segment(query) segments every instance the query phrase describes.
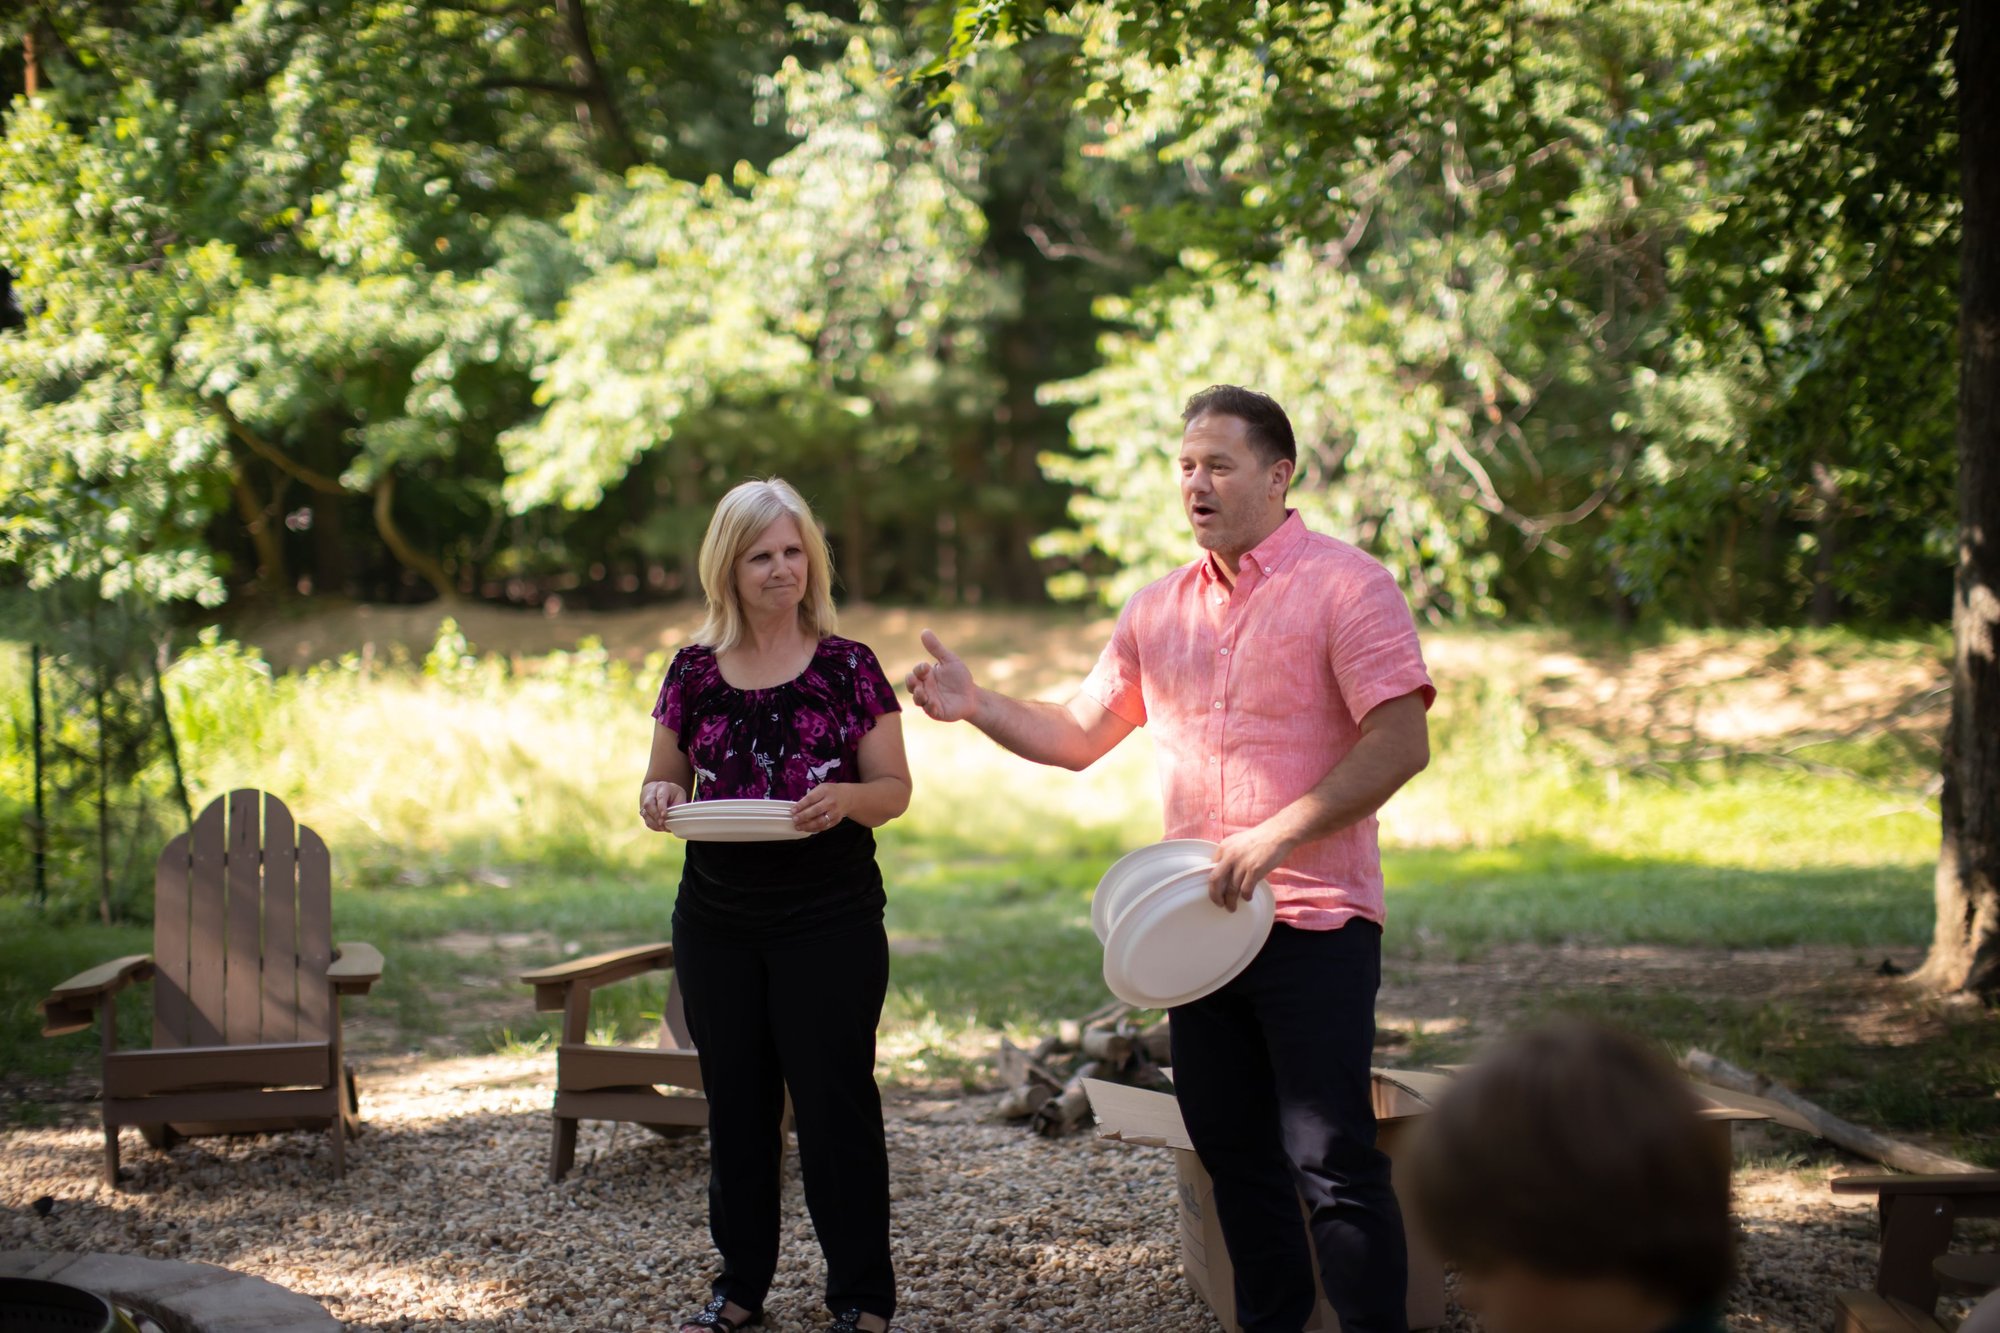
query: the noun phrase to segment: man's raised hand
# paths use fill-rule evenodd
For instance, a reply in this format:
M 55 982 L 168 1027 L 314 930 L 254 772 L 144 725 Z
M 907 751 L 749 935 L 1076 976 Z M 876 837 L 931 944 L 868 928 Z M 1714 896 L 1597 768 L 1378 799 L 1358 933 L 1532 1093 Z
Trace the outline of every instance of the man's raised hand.
M 918 663 L 907 676 L 906 685 L 914 702 L 932 719 L 946 722 L 964 720 L 972 715 L 978 695 L 970 671 L 963 661 L 942 644 L 933 631 L 926 629 L 921 632 L 921 642 L 934 661 Z

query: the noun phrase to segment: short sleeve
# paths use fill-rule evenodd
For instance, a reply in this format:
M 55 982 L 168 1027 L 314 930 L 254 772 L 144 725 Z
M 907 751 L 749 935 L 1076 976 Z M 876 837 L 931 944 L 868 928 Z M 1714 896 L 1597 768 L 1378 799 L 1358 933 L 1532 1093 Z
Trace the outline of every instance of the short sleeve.
M 685 732 L 686 693 L 688 686 L 688 667 L 691 649 L 681 649 L 669 665 L 652 714 L 658 724 L 677 733 L 682 750 L 686 750 L 688 742 Z
M 1136 632 L 1133 621 L 1139 598 L 1134 597 L 1121 612 L 1111 637 L 1081 688 L 1081 693 L 1131 725 L 1143 726 L 1148 718 L 1143 696 L 1143 680 Z
M 1410 609 L 1392 574 L 1384 567 L 1371 561 L 1357 579 L 1354 593 L 1336 613 L 1331 624 L 1329 643 L 1332 672 L 1352 717 L 1357 724 L 1380 703 L 1419 691 L 1427 710 L 1434 701 L 1436 691 L 1425 665 Z
M 877 657 L 866 645 L 855 643 L 853 657 L 855 703 L 861 719 L 871 727 L 874 721 L 882 715 L 901 711 L 901 704 Z

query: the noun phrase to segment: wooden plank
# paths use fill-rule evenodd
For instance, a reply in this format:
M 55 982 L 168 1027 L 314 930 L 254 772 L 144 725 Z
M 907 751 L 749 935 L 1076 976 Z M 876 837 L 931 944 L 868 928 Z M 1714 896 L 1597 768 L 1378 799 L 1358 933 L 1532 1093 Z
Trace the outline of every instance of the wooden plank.
M 372 944 L 356 941 L 344 941 L 337 946 L 337 957 L 328 970 L 328 976 L 338 995 L 363 994 L 382 976 L 384 965 L 381 953 Z
M 227 797 L 218 797 L 197 818 L 193 832 L 189 888 L 188 969 L 188 1015 L 186 1044 L 199 1047 L 223 1044 L 224 982 L 223 968 Z
M 1935 1307 L 1939 1285 L 1932 1267 L 1933 1261 L 1948 1249 L 1956 1213 L 1948 1200 L 1940 1196 L 1890 1195 L 1881 1199 L 1882 1230 L 1875 1292 L 1926 1310 Z
M 308 826 L 298 826 L 297 884 L 298 888 L 298 982 L 299 1040 L 323 1040 L 331 1037 L 333 1018 L 331 990 L 326 978 L 332 952 L 332 927 L 330 913 L 331 874 L 330 857 L 324 842 Z
M 297 850 L 294 823 L 288 807 L 273 795 L 265 800 L 265 826 L 263 872 L 264 925 L 261 994 L 263 1041 L 292 1041 L 298 1038 Z
M 330 1045 L 308 1042 L 111 1052 L 104 1061 L 105 1093 L 114 1098 L 144 1097 L 159 1093 L 229 1088 L 325 1087 L 333 1077 Z
M 696 1126 L 708 1123 L 708 1106 L 705 1098 L 697 1096 L 669 1096 L 649 1089 L 619 1091 L 573 1092 L 558 1091 L 552 1111 L 557 1118 L 624 1121 L 634 1123 Z
M 673 953 L 671 943 L 653 943 L 599 954 L 519 974 L 518 979 L 524 984 L 539 986 L 570 981 L 604 969 L 616 970 L 635 962 L 642 962 L 647 965 L 634 971 L 620 971 L 620 977 L 672 965 Z
M 154 991 L 154 1047 L 186 1045 L 188 1026 L 188 949 L 191 834 L 183 833 L 170 840 L 155 864 L 154 949 L 156 964 Z
M 1835 1333 L 1943 1333 L 1943 1328 L 1933 1317 L 1902 1303 L 1884 1297 L 1875 1292 L 1852 1289 L 1835 1292 L 1836 1312 L 1834 1323 Z
M 2000 1195 L 2000 1172 L 1974 1171 L 1960 1173 L 1934 1174 L 1844 1176 L 1831 1178 L 1830 1184 L 1833 1191 L 1839 1193 L 1911 1194 L 1928 1195 Z
M 327 1114 L 313 1116 L 301 1115 L 274 1116 L 210 1121 L 178 1121 L 163 1127 L 179 1138 L 250 1134 L 325 1128 L 329 1119 Z
M 95 996 L 107 990 L 116 990 L 133 981 L 144 980 L 152 969 L 148 966 L 152 961 L 150 955 L 130 955 L 97 966 L 80 973 L 51 989 L 49 998 L 59 1000 Z
M 261 959 L 263 950 L 261 936 L 263 839 L 261 793 L 249 789 L 230 792 L 226 860 L 227 902 L 226 906 L 225 991 L 224 1030 L 226 1043 L 254 1045 L 262 1040 Z
M 95 1019 L 96 1007 L 94 1003 L 65 1001 L 51 997 L 43 1000 L 39 1006 L 42 1016 L 41 1032 L 44 1037 L 62 1036 L 89 1029 Z
M 260 1122 L 281 1117 L 303 1117 L 322 1125 L 339 1112 L 337 1091 L 330 1087 L 317 1089 L 208 1091 L 170 1094 L 132 1099 L 106 1099 L 105 1108 L 106 1121 L 113 1127 L 163 1123 L 238 1122 Z
M 597 1046 L 565 1043 L 558 1047 L 558 1086 L 564 1090 L 583 1092 L 603 1089 L 666 1085 L 690 1089 L 703 1088 L 698 1060 L 692 1053 L 678 1054 L 647 1048 Z
M 1905 1171 L 1949 1173 L 1971 1172 L 1977 1169 L 1967 1163 L 1889 1137 L 1836 1116 L 1767 1077 L 1746 1071 L 1697 1048 L 1683 1054 L 1681 1066 L 1709 1083 L 1780 1104 L 1811 1125 L 1813 1133 L 1844 1148 Z

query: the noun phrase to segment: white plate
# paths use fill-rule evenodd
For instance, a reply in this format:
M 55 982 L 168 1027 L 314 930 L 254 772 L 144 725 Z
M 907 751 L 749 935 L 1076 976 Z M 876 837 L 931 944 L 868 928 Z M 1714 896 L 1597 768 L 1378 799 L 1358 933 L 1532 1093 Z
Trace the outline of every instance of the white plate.
M 760 798 L 703 799 L 699 798 L 674 807 L 674 809 L 707 812 L 771 812 L 788 814 L 795 802 Z
M 751 812 L 733 812 L 725 810 L 700 810 L 697 803 L 675 806 L 668 811 L 666 823 L 669 831 L 685 839 L 715 841 L 769 841 L 801 839 L 810 835 L 793 825 L 787 802 L 770 803 L 782 808 Z
M 1129 853 L 1113 864 L 1100 879 L 1092 901 L 1092 927 L 1101 943 L 1107 940 L 1112 924 L 1137 890 L 1160 882 L 1165 876 L 1213 862 L 1219 844 L 1204 839 L 1173 839 L 1151 844 Z
M 669 818 L 686 819 L 740 819 L 744 818 L 789 820 L 793 817 L 790 807 L 764 810 L 705 810 L 696 805 L 685 804 L 669 808 Z
M 1107 986 L 1124 1002 L 1148 1008 L 1168 1008 L 1189 1003 L 1223 986 L 1252 962 L 1268 937 L 1275 915 L 1275 901 L 1268 883 L 1261 883 L 1235 912 L 1227 912 L 1208 899 L 1205 877 L 1180 876 L 1135 900 L 1115 921 L 1106 945 L 1103 973 Z
M 810 835 L 789 825 L 782 825 L 766 821 L 759 821 L 753 824 L 725 824 L 671 827 L 670 831 L 688 841 L 743 842 L 781 841 L 802 839 Z

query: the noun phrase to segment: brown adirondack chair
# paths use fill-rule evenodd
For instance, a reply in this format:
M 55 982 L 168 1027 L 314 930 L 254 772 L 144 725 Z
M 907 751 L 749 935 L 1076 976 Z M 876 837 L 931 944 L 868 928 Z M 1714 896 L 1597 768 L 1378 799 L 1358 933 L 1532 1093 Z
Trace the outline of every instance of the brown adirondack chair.
M 95 1017 L 103 1038 L 104 1179 L 117 1185 L 120 1128 L 134 1125 L 154 1147 L 166 1149 L 183 1136 L 328 1127 L 336 1178 L 344 1172 L 346 1138 L 360 1129 L 354 1078 L 342 1058 L 339 996 L 365 993 L 382 972 L 381 954 L 369 944 L 331 942 L 331 862 L 324 842 L 273 796 L 246 788 L 216 799 L 198 816 L 190 832 L 173 838 L 156 863 L 154 954 L 121 957 L 58 985 L 42 1003 L 44 1035 L 56 1036 L 87 1029 Z M 148 980 L 153 982 L 154 1035 L 150 1050 L 118 1050 L 116 1043 L 116 994 L 130 983 Z
M 1957 1219 L 2000 1217 L 2000 1171 L 1931 1175 L 1864 1175 L 1837 1177 L 1830 1184 L 1835 1193 L 1876 1194 L 1880 1224 L 1880 1244 L 1876 1281 L 1872 1291 L 1836 1291 L 1835 1333 L 1873 1333 L 1877 1330 L 1926 1333 L 1942 1329 L 1933 1316 L 1942 1281 L 1958 1291 L 1976 1291 L 1989 1282 L 2000 1282 L 2000 1265 L 1992 1254 L 1948 1254 Z
M 562 1032 L 557 1054 L 557 1086 L 554 1100 L 551 1181 L 560 1182 L 573 1167 L 579 1119 L 635 1122 L 668 1137 L 707 1126 L 708 1112 L 697 1055 L 688 1032 L 677 977 L 670 976 L 657 1048 L 597 1045 L 588 1042 L 590 999 L 596 989 L 673 965 L 674 949 L 670 943 L 658 943 L 596 955 L 520 974 L 520 982 L 534 987 L 536 1010 L 563 1012 Z

